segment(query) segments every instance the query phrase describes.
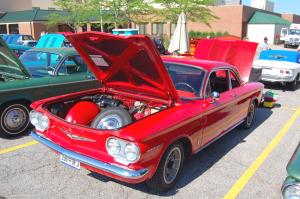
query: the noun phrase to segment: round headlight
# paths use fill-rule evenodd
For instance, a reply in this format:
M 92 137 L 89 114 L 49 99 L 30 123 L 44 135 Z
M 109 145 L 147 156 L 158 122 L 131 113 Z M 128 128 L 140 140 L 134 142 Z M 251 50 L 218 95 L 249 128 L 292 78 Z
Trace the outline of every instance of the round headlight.
M 42 114 L 43 113 L 40 113 L 36 111 L 31 111 L 29 116 L 30 120 L 30 122 L 34 125 L 36 129 L 40 131 L 44 131 L 48 129 L 49 127 L 50 122 L 47 116 Z
M 47 130 L 49 127 L 49 120 L 47 116 L 43 115 L 40 117 L 39 124 L 39 128 L 42 130 Z
M 127 145 L 126 143 L 125 150 L 124 149 L 125 156 L 127 161 L 133 162 L 137 161 L 140 155 L 140 151 L 137 145 L 136 145 L 132 143 L 128 143 Z
M 107 142 L 106 149 L 107 147 L 107 151 L 110 155 L 115 156 L 117 156 L 120 152 L 121 151 L 121 147 L 120 143 L 117 139 L 113 138 L 110 138 Z
M 286 199 L 292 199 L 299 198 L 300 196 L 300 184 L 291 184 L 293 185 L 289 185 L 283 190 L 282 195 L 283 193 L 283 198 Z
M 39 113 L 35 111 L 31 111 L 29 117 L 30 121 L 32 124 L 32 125 L 36 126 L 38 124 L 39 120 L 38 121 L 39 115 L 41 113 Z

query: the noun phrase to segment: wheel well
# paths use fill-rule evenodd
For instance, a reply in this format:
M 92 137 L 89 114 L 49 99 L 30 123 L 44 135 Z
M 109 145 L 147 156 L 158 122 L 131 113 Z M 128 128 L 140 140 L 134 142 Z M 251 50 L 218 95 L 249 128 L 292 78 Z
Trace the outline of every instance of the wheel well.
M 181 138 L 177 141 L 181 143 L 182 143 L 184 150 L 184 154 L 187 159 L 192 153 L 192 145 L 189 139 L 187 138 Z
M 1 104 L 0 107 L 4 107 L 3 106 L 15 103 L 19 103 L 24 105 L 28 107 L 29 109 L 30 107 L 31 101 L 24 99 L 16 99 L 18 100 L 13 100 L 7 101 Z

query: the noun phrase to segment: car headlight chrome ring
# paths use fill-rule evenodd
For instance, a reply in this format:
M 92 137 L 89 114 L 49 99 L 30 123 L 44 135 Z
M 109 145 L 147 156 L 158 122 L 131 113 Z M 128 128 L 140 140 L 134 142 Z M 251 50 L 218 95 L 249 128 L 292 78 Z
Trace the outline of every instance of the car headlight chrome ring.
M 288 199 L 299 198 L 300 196 L 300 183 L 290 183 L 292 184 L 288 184 L 283 187 L 282 191 L 282 195 L 283 199 Z
M 31 110 L 29 117 L 30 121 L 32 124 L 36 129 L 37 130 L 42 132 L 46 130 L 50 127 L 50 123 L 49 118 L 45 115 L 39 112 L 33 110 L 32 112 Z

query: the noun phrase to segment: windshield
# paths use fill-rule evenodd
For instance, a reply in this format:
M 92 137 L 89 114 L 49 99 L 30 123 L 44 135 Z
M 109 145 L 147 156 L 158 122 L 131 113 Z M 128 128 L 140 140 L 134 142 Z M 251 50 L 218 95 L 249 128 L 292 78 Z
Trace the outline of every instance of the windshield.
M 20 56 L 20 60 L 27 69 L 28 70 L 32 77 L 44 77 L 53 75 L 55 69 L 57 65 L 58 65 L 62 58 L 62 56 L 58 54 L 46 52 L 36 51 L 27 51 Z
M 182 98 L 192 98 L 201 97 L 201 93 L 203 84 L 203 81 L 205 76 L 205 72 L 206 71 L 201 68 L 174 63 L 165 63 L 166 67 L 179 96 Z
M 0 73 L 3 75 L 9 75 L 24 76 L 22 77 L 26 76 L 22 70 L 16 58 L 10 50 L 1 42 L 0 43 Z
M 290 35 L 300 35 L 300 30 L 296 29 L 291 29 L 290 31 Z

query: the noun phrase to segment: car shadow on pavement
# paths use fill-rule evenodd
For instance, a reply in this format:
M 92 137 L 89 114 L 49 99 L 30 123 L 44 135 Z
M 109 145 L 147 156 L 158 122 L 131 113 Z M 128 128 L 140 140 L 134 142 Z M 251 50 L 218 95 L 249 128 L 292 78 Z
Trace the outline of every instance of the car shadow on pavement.
M 289 91 L 291 92 L 295 92 L 290 90 L 287 88 L 287 85 L 283 85 L 279 83 L 264 83 L 266 89 L 277 90 L 279 90 L 283 92 Z M 298 82 L 297 87 L 295 90 L 296 91 L 300 89 L 300 82 L 299 84 Z
M 112 179 L 108 177 L 103 176 L 97 173 L 92 172 L 88 175 L 99 180 L 103 182 L 113 181 L 121 185 L 150 194 L 154 195 L 163 196 L 172 196 L 176 194 L 179 190 L 195 180 L 212 167 L 218 161 L 235 147 L 241 143 L 245 142 L 245 138 L 250 134 L 270 117 L 273 113 L 272 109 L 264 108 L 258 108 L 256 113 L 256 117 L 254 122 L 252 128 L 246 130 L 238 127 L 227 134 L 198 153 L 194 155 L 189 159 L 185 163 L 184 167 L 177 183 L 170 191 L 165 193 L 155 192 L 150 190 L 146 187 L 145 183 L 137 184 L 129 184 Z

